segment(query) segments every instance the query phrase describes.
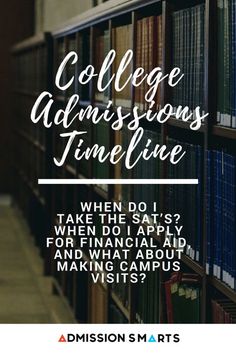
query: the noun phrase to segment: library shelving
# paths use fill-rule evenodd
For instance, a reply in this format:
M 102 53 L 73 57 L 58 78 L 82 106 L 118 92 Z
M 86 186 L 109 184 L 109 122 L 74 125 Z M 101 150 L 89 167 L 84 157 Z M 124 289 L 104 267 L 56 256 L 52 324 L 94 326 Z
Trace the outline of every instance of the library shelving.
M 232 27 L 228 23 L 235 10 L 234 1 L 192 0 L 181 2 L 173 0 L 133 0 L 110 8 L 108 1 L 103 11 L 94 10 L 87 18 L 83 15 L 49 34 L 30 39 L 15 46 L 13 50 L 16 85 L 14 91 L 15 152 L 16 197 L 42 248 L 45 231 L 50 232 L 57 221 L 56 213 L 79 213 L 79 201 L 121 201 L 129 224 L 132 215 L 126 209 L 128 201 L 158 201 L 160 212 L 180 213 L 186 232 L 188 249 L 181 259 L 181 273 L 172 275 L 161 270 L 148 273 L 144 284 L 111 285 L 98 282 L 94 284 L 87 272 L 57 272 L 52 258 L 54 254 L 42 250 L 45 261 L 45 273 L 54 277 L 55 289 L 66 296 L 79 322 L 155 323 L 164 322 L 215 322 L 215 301 L 225 300 L 232 302 L 232 309 L 236 301 L 235 283 L 233 274 L 236 268 L 235 223 L 235 156 L 236 130 L 234 126 L 234 101 L 226 95 L 222 98 L 222 84 L 228 93 L 234 86 L 229 79 L 228 64 L 235 66 L 231 59 L 228 39 L 224 47 L 222 33 Z M 170 102 L 176 109 L 178 105 L 189 106 L 192 112 L 196 106 L 209 114 L 196 132 L 190 129 L 193 120 L 176 119 L 174 115 L 164 124 L 141 122 L 145 138 L 150 140 L 152 144 L 161 143 L 171 146 L 181 144 L 187 152 L 186 158 L 177 169 L 165 163 L 143 163 L 131 171 L 127 171 L 122 162 L 114 167 L 105 163 L 101 166 L 95 159 L 76 161 L 70 153 L 62 167 L 53 166 L 52 157 L 60 158 L 66 143 L 57 136 L 64 131 L 60 125 L 46 131 L 40 124 L 35 131 L 29 117 L 33 102 L 40 91 L 47 90 L 53 94 L 54 110 L 65 109 L 71 95 L 78 94 L 80 98 L 78 106 L 73 110 L 77 113 L 88 106 L 97 107 L 101 113 L 106 110 L 108 102 L 113 101 L 108 111 L 116 113 L 116 106 L 122 106 L 124 112 L 131 116 L 120 131 L 114 131 L 104 120 L 94 126 L 87 120 L 73 122 L 73 130 L 88 131 L 84 140 L 84 149 L 96 143 L 109 149 L 120 142 L 125 149 L 134 133 L 126 127 L 132 118 L 132 108 L 137 105 L 142 112 L 149 108 L 143 97 L 148 87 L 145 83 L 136 88 L 127 86 L 123 91 L 117 93 L 111 85 L 102 93 L 97 90 L 95 79 L 82 86 L 76 78 L 67 90 L 59 90 L 55 85 L 55 75 L 61 62 L 67 53 L 74 51 L 78 53 L 79 59 L 75 65 L 67 65 L 60 82 L 66 84 L 71 77 L 76 76 L 90 63 L 98 72 L 103 60 L 110 49 L 115 49 L 118 55 L 104 79 L 107 83 L 127 49 L 133 49 L 133 59 L 125 72 L 127 76 L 139 66 L 143 66 L 146 73 L 156 66 L 161 67 L 163 74 L 168 74 L 174 66 L 179 66 L 186 76 L 177 89 L 171 89 L 164 80 L 156 95 L 154 113 Z M 199 186 L 184 186 L 116 185 L 57 185 L 42 188 L 37 185 L 37 178 L 50 178 L 184 178 L 199 178 Z M 185 304 L 195 317 L 182 315 L 173 308 L 174 303 L 183 309 Z M 164 238 L 154 233 L 152 237 L 161 246 Z M 90 261 L 85 250 L 84 261 Z
M 50 86 L 52 81 L 51 68 L 51 37 L 49 33 L 45 33 L 27 39 L 12 48 L 13 64 L 12 74 L 14 78 L 14 83 L 12 97 L 14 104 L 12 108 L 13 132 L 13 152 L 12 169 L 15 176 L 14 185 L 14 191 L 15 197 L 29 223 L 30 227 L 43 254 L 45 254 L 43 234 L 48 231 L 49 224 L 48 209 L 48 198 L 49 196 L 47 188 L 38 185 L 37 180 L 39 175 L 46 176 L 49 167 L 48 160 L 48 156 L 50 148 L 50 135 L 46 133 L 44 129 L 30 123 L 30 111 L 39 93 L 44 90 L 50 90 Z

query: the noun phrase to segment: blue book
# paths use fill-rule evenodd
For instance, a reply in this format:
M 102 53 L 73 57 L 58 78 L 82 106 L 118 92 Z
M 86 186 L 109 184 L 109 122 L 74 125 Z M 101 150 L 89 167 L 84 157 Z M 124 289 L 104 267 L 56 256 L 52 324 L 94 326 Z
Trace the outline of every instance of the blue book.
M 211 234 L 210 229 L 211 231 L 210 222 L 210 218 L 211 220 L 210 213 L 210 209 L 211 211 L 210 204 L 210 159 L 210 152 L 209 150 L 205 153 L 207 153 L 207 175 L 206 194 L 206 265 L 205 269 L 207 274 L 209 275 L 211 273 L 210 268 L 210 263 L 211 257 L 209 245 L 210 241 L 210 236 Z
M 206 208 L 207 236 L 207 243 L 206 268 L 206 272 L 209 276 L 213 274 L 213 242 L 212 238 L 213 234 L 212 217 L 213 216 L 212 211 L 213 210 L 212 205 L 213 198 L 212 187 L 212 178 L 213 172 L 212 174 L 213 162 L 213 154 L 211 150 L 207 151 L 207 189 L 206 191 L 207 193 L 206 198 L 207 196 Z
M 235 186 L 236 180 L 236 157 L 231 155 L 230 160 L 230 185 L 231 185 L 229 198 L 230 197 L 230 223 L 231 245 L 231 266 L 232 270 L 231 271 L 232 283 L 231 287 L 235 290 L 236 290 L 236 184 Z
M 202 224 L 202 213 L 201 215 L 202 209 L 202 199 L 201 195 L 202 181 L 202 150 L 201 146 L 197 145 L 196 148 L 197 157 L 196 161 L 197 167 L 197 177 L 199 181 L 199 183 L 197 187 L 197 220 L 196 249 L 196 258 L 195 258 L 198 262 L 202 260 L 201 256 L 202 252 L 201 246 L 202 242 L 202 231 L 203 233 Z
M 222 225 L 222 190 L 221 186 L 222 170 L 222 156 L 220 151 L 213 151 L 214 158 L 213 177 L 213 184 L 214 206 L 213 204 L 214 210 L 213 214 L 214 226 L 214 237 L 213 241 L 214 247 L 214 258 L 213 273 L 217 278 L 221 279 L 221 270 L 222 264 L 221 249 L 222 233 L 221 229 Z
M 223 152 L 222 157 L 222 279 L 225 283 L 229 284 L 230 280 L 229 281 L 230 273 L 230 251 L 229 246 L 230 242 L 229 221 L 229 195 L 228 195 L 230 187 L 229 180 L 229 155 Z
M 212 239 L 213 245 L 213 275 L 217 277 L 218 269 L 217 271 L 218 263 L 218 255 L 217 251 L 218 245 L 218 239 L 217 232 L 218 224 L 217 220 L 218 214 L 218 207 L 217 196 L 218 192 L 217 187 L 218 186 L 217 179 L 217 151 L 212 151 L 213 157 L 213 183 L 212 187 L 213 199 L 213 210 L 212 214 L 214 222 L 213 223 L 213 235 Z
M 217 273 L 217 277 L 222 280 L 222 265 L 223 259 L 222 255 L 223 241 L 223 229 L 222 224 L 223 210 L 222 203 L 223 183 L 223 163 L 222 165 L 223 159 L 223 152 L 221 151 L 217 151 L 217 205 L 218 203 L 217 212 L 217 238 L 218 238 L 217 242 L 218 266 Z
M 232 127 L 236 129 L 236 0 L 232 0 L 231 9 L 231 26 L 232 24 L 231 30 L 232 36 L 231 41 L 232 39 L 231 51 L 232 49 L 231 56 L 231 78 L 232 76 L 231 83 L 231 95 L 232 115 Z

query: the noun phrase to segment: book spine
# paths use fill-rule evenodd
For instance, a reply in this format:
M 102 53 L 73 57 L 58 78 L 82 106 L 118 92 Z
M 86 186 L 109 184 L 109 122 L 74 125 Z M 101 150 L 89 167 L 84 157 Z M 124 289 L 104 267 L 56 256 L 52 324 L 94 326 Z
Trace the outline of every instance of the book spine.
M 222 220 L 222 236 L 221 234 L 222 242 L 222 246 L 221 250 L 222 258 L 222 280 L 226 283 L 228 283 L 228 265 L 227 256 L 226 258 L 228 248 L 227 247 L 229 239 L 228 236 L 229 236 L 228 231 L 228 222 L 227 207 L 228 209 L 227 200 L 227 192 L 228 184 L 227 180 L 228 174 L 227 161 L 227 157 L 228 156 L 223 153 L 222 154 L 222 206 L 222 210 L 223 212 L 221 216 Z
M 148 44 L 147 27 L 146 22 L 146 18 L 142 19 L 142 66 L 144 69 L 145 75 L 147 71 L 147 58 Z M 145 80 L 142 84 L 141 97 L 141 110 L 144 111 L 145 109 L 145 99 L 146 89 L 146 85 Z
M 173 37 L 172 42 L 173 40 L 172 52 L 172 56 L 173 66 L 178 67 L 177 53 L 178 43 L 178 12 L 174 12 L 172 16 L 173 28 Z M 174 87 L 172 91 L 172 104 L 175 110 L 177 106 L 177 93 L 178 85 Z
M 231 257 L 232 261 L 231 259 L 232 266 L 231 264 L 232 270 L 232 287 L 235 291 L 236 289 L 236 239 L 235 235 L 236 231 L 236 219 L 235 215 L 236 211 L 236 158 L 234 155 L 231 159 L 231 163 L 230 164 L 231 168 L 230 172 L 231 190 L 232 192 L 230 193 L 231 199 L 230 197 L 231 203 L 230 211 L 231 225 L 231 235 L 232 243 L 231 250 L 232 252 Z
M 232 65 L 232 91 L 231 95 L 232 113 L 232 128 L 236 128 L 236 0 L 232 0 L 232 5 L 231 12 L 232 10 L 232 15 L 231 19 L 232 23 L 231 29 L 232 43 L 230 47 L 232 48 L 232 55 L 231 59 Z
M 109 30 L 106 30 L 104 33 L 104 60 L 105 58 L 109 52 L 110 48 L 110 43 Z M 108 86 L 104 92 L 104 103 L 108 103 L 109 99 L 109 88 Z M 107 71 L 104 77 L 104 86 L 106 86 L 108 84 L 109 80 L 109 71 Z
M 202 110 L 202 114 L 205 114 L 204 101 L 204 72 L 205 52 L 205 20 L 204 22 L 205 16 L 205 6 L 203 3 L 200 7 L 200 16 L 201 30 L 200 49 L 200 106 Z
M 224 61 L 225 63 L 224 68 L 225 72 L 224 77 L 224 102 L 225 118 L 224 125 L 228 127 L 231 127 L 231 121 L 230 100 L 230 45 L 229 41 L 230 37 L 229 29 L 230 25 L 229 16 L 229 2 L 228 0 L 224 0 Z
M 163 56 L 162 52 L 163 48 L 162 29 L 162 17 L 161 15 L 156 18 L 157 22 L 157 49 L 158 47 L 157 54 L 157 66 L 161 68 L 162 68 L 163 62 L 162 56 Z M 160 110 L 161 108 L 161 85 L 159 85 L 157 92 L 157 110 Z M 156 60 L 155 56 L 154 56 L 154 64 L 156 61 Z M 154 49 L 154 54 L 155 55 L 155 51 Z
M 197 230 L 196 237 L 197 238 L 196 243 L 196 261 L 200 261 L 201 260 L 202 248 L 201 246 L 202 242 L 202 218 L 201 211 L 202 199 L 201 195 L 202 177 L 202 167 L 201 169 L 202 161 L 202 150 L 200 146 L 197 146 L 197 177 L 199 181 L 199 184 L 197 188 L 197 222 L 196 226 Z
M 117 42 L 116 44 L 116 28 L 112 28 L 112 49 L 113 49 L 116 51 Z M 116 92 L 114 88 L 114 82 L 113 80 L 112 87 L 112 103 L 114 107 L 116 103 Z M 112 76 L 117 70 L 117 52 L 116 55 L 112 65 Z
M 222 207 L 222 203 L 223 195 L 222 197 L 223 189 L 223 181 L 222 183 L 223 177 L 223 167 L 222 163 L 223 157 L 223 151 L 217 151 L 217 195 L 218 193 L 217 200 L 218 207 L 217 208 L 218 212 L 217 217 L 217 239 L 218 237 L 217 246 L 217 256 L 218 260 L 217 271 L 217 277 L 218 279 L 222 279 L 222 252 L 223 238 L 222 233 L 223 235 L 222 228 L 222 211 L 223 211 Z
M 136 44 L 137 42 L 136 51 L 136 68 L 142 67 L 141 66 L 141 54 L 142 38 L 141 27 L 142 23 L 139 19 L 137 22 L 137 31 Z M 134 101 L 135 106 L 139 107 L 140 103 L 140 86 L 136 87 L 135 88 L 135 97 Z
M 183 104 L 183 106 L 186 106 L 187 104 L 187 90 L 186 88 L 188 80 L 187 63 L 186 45 L 187 46 L 186 40 L 187 36 L 187 31 L 189 31 L 189 28 L 187 28 L 187 11 L 185 8 L 182 12 L 183 24 L 181 27 L 182 31 L 182 39 L 183 37 L 180 54 L 181 56 L 181 68 L 185 76 L 183 80 L 183 90 L 181 96 L 181 101 L 178 102 L 178 104 Z
M 224 75 L 223 44 L 223 15 L 224 9 L 223 4 L 223 0 L 218 0 L 217 3 L 217 12 L 218 34 L 218 47 L 217 45 L 218 51 L 217 55 L 218 59 L 218 63 L 217 74 L 218 78 L 217 105 L 217 122 L 220 124 L 224 123 L 223 122 L 223 92 L 222 85 L 224 81 Z
M 214 186 L 213 193 L 214 197 L 213 202 L 213 219 L 215 219 L 216 220 L 214 224 L 214 230 L 215 240 L 213 244 L 213 255 L 214 253 L 213 260 L 213 275 L 216 276 L 217 274 L 217 244 L 218 240 L 217 235 L 217 219 L 218 213 L 217 194 L 217 166 L 216 151 L 212 151 L 213 161 L 213 174 Z

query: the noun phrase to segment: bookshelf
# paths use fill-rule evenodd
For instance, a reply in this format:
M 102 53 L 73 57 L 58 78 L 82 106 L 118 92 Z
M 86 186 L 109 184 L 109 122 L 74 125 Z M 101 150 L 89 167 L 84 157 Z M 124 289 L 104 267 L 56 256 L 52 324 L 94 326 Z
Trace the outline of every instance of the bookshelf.
M 210 275 L 206 271 L 208 251 L 208 187 L 209 173 L 214 173 L 213 167 L 208 165 L 208 150 L 225 150 L 235 155 L 236 129 L 217 124 L 217 86 L 214 79 L 217 74 L 217 47 L 215 38 L 217 31 L 217 2 L 213 0 L 189 0 L 182 3 L 174 0 L 164 1 L 150 0 L 144 1 L 134 0 L 109 8 L 109 1 L 102 10 L 79 17 L 52 33 L 30 39 L 14 47 L 13 54 L 16 64 L 25 53 L 29 64 L 38 62 L 42 54 L 42 48 L 46 49 L 46 74 L 41 75 L 42 85 L 38 82 L 36 87 L 29 87 L 30 77 L 25 78 L 25 87 L 16 87 L 13 93 L 15 97 L 16 118 L 22 117 L 22 124 L 16 124 L 15 135 L 16 146 L 21 146 L 21 158 L 15 157 L 16 197 L 42 248 L 42 225 L 38 227 L 39 213 L 44 221 L 43 229 L 49 230 L 56 221 L 56 212 L 78 212 L 77 206 L 80 201 L 94 200 L 105 201 L 109 200 L 118 201 L 123 200 L 123 210 L 129 223 L 132 215 L 126 210 L 125 201 L 137 199 L 151 192 L 148 186 L 138 188 L 132 187 L 87 185 L 75 186 L 62 185 L 39 188 L 36 183 L 37 177 L 76 178 L 92 178 L 137 177 L 148 178 L 144 165 L 141 172 L 135 169 L 131 172 L 125 173 L 121 165 L 117 167 L 105 166 L 102 171 L 94 161 L 78 162 L 69 156 L 63 167 L 52 166 L 51 156 L 59 156 L 65 144 L 58 142 L 58 134 L 62 131 L 60 127 L 55 127 L 39 140 L 34 136 L 39 136 L 40 132 L 33 132 L 26 118 L 29 114 L 29 106 L 43 86 L 53 93 L 55 101 L 55 110 L 64 108 L 71 94 L 75 92 L 80 94 L 79 109 L 85 109 L 90 104 L 103 112 L 106 108 L 106 103 L 110 98 L 116 106 L 116 100 L 124 103 L 124 112 L 130 113 L 137 100 L 137 92 L 134 87 L 125 93 L 125 97 L 121 95 L 115 97 L 112 87 L 105 92 L 101 98 L 96 91 L 95 81 L 91 81 L 87 88 L 81 89 L 76 79 L 70 89 L 62 93 L 55 89 L 53 82 L 59 64 L 66 53 L 72 50 L 81 53 L 80 62 L 66 70 L 62 78 L 64 82 L 74 73 L 76 78 L 82 67 L 92 63 L 96 68 L 103 55 L 116 45 L 122 52 L 122 45 L 133 49 L 134 59 L 130 68 L 131 73 L 144 58 L 138 53 L 140 28 L 144 29 L 152 16 L 157 17 L 162 26 L 161 49 L 162 73 L 169 73 L 173 65 L 173 42 L 178 33 L 172 21 L 178 21 L 177 12 L 182 10 L 188 21 L 188 9 L 198 5 L 204 5 L 204 59 L 202 63 L 202 104 L 210 116 L 196 133 L 190 129 L 190 122 L 184 122 L 171 117 L 166 124 L 154 124 L 142 125 L 154 141 L 159 140 L 163 143 L 177 141 L 181 141 L 189 150 L 189 156 L 198 155 L 198 165 L 195 171 L 200 179 L 199 196 L 186 187 L 186 195 L 198 199 L 199 214 L 188 214 L 185 221 L 187 226 L 191 228 L 187 218 L 193 219 L 198 230 L 190 241 L 199 248 L 199 255 L 194 251 L 190 254 L 184 254 L 181 259 L 183 271 L 197 275 L 201 293 L 199 322 L 211 322 L 211 300 L 224 297 L 236 304 L 236 292 L 216 276 Z M 165 286 L 170 277 L 161 270 L 144 288 L 131 284 L 124 289 L 98 283 L 93 285 L 87 273 L 57 273 L 50 259 L 52 255 L 44 251 L 46 274 L 51 275 L 55 278 L 55 290 L 66 296 L 79 322 L 144 322 L 168 322 Z M 95 128 L 84 121 L 79 123 L 79 128 L 89 131 L 85 144 L 89 147 L 93 141 L 98 141 L 108 147 L 120 142 L 126 144 L 131 135 L 127 135 L 124 128 L 121 133 L 115 132 L 105 124 Z M 166 211 L 172 205 L 167 202 L 174 194 L 177 199 L 184 190 L 162 186 L 155 192 L 161 210 Z M 162 107 L 181 93 L 174 93 L 164 80 L 158 96 Z M 164 178 L 175 175 L 164 162 L 155 176 Z M 149 289 L 159 300 L 150 299 L 151 304 L 145 307 L 144 302 Z M 31 162 L 40 160 L 37 170 L 30 170 Z M 119 42 L 119 34 L 129 37 L 124 45 Z M 192 161 L 189 167 L 183 166 L 187 171 L 196 164 L 195 157 L 191 157 Z M 153 238 L 162 245 L 163 238 L 154 233 Z M 30 73 L 32 77 L 41 71 L 41 67 Z M 193 83 L 195 82 L 190 69 L 188 73 Z M 26 71 L 23 66 L 20 82 Z M 156 315 L 150 315 L 153 307 Z M 200 15 L 195 11 L 190 16 Z M 26 105 L 21 105 L 22 96 Z M 152 287 L 157 281 L 159 286 Z M 198 153 L 192 146 L 197 146 Z M 141 107 L 143 101 L 138 101 Z M 183 90 L 188 91 L 187 85 Z M 19 104 L 22 110 L 18 109 Z
M 15 105 L 12 107 L 13 127 L 13 151 L 12 170 L 15 177 L 14 190 L 15 197 L 29 223 L 32 232 L 35 236 L 36 243 L 40 248 L 43 255 L 45 255 L 45 251 L 43 233 L 47 232 L 49 227 L 48 208 L 50 192 L 47 188 L 39 186 L 37 182 L 37 175 L 45 175 L 49 169 L 48 158 L 50 152 L 51 136 L 39 127 L 36 127 L 30 124 L 30 116 L 25 112 L 29 112 L 40 91 L 51 89 L 52 78 L 51 71 L 51 37 L 49 33 L 45 33 L 29 38 L 14 46 L 12 50 L 13 62 L 14 87 L 12 94 L 12 99 Z

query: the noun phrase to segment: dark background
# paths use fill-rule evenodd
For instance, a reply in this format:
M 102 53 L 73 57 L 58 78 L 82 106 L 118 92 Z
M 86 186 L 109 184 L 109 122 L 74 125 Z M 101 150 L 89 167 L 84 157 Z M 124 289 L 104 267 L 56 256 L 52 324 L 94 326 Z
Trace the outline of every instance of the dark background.
M 10 144 L 11 135 L 10 131 L 11 127 L 11 98 L 12 100 L 11 91 L 12 87 L 11 82 L 12 82 L 11 75 L 11 58 L 10 51 L 13 44 L 26 38 L 34 34 L 34 0 L 8 0 L 10 1 L 5 1 L 0 12 L 0 33 L 1 38 L 0 57 L 0 98 L 1 123 L 0 132 L 0 138 L 1 142 L 0 147 L 0 193 L 9 193 L 11 190 L 10 176 L 11 170 L 10 166 L 11 160 L 11 142 Z

